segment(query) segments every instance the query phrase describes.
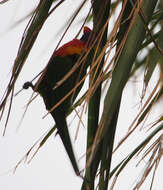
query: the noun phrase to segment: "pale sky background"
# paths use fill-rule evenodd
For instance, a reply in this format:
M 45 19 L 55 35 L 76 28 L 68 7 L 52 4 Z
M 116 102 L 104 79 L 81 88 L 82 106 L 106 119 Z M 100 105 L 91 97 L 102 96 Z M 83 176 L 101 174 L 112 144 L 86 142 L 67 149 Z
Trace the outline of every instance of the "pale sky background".
M 28 90 L 22 92 L 15 98 L 9 122 L 7 128 L 6 135 L 2 137 L 4 123 L 0 123 L 0 189 L 7 190 L 14 189 L 35 190 L 71 189 L 80 189 L 82 183 L 81 179 L 75 176 L 72 167 L 61 142 L 58 136 L 57 137 L 51 136 L 44 146 L 36 155 L 30 164 L 22 162 L 17 169 L 15 174 L 13 174 L 13 168 L 20 160 L 38 138 L 54 124 L 53 120 L 50 115 L 43 119 L 41 118 L 47 113 L 41 98 L 37 98 L 30 106 L 20 127 L 18 128 L 25 106 L 29 99 L 32 91 Z M 28 19 L 14 28 L 10 29 L 10 26 L 31 11 L 37 5 L 38 1 L 15 0 L 9 0 L 8 2 L 0 6 L 0 58 L 1 62 L 0 77 L 0 98 L 1 98 L 10 77 L 12 68 L 23 32 L 28 21 Z M 16 86 L 16 91 L 20 90 L 25 81 L 30 80 L 44 68 L 47 63 L 50 56 L 57 44 L 61 35 L 60 29 L 66 22 L 77 7 L 80 1 L 72 0 L 67 0 L 57 9 L 55 13 L 50 16 L 38 37 L 37 41 L 32 50 L 26 62 Z M 138 112 L 142 90 L 142 77 L 135 83 L 137 87 L 133 88 L 132 84 L 132 80 L 126 86 L 122 103 L 116 136 L 115 145 L 125 135 L 129 126 Z M 136 169 L 135 165 L 141 157 L 130 162 L 124 173 L 120 177 L 114 190 L 124 189 L 130 190 L 142 172 L 145 165 L 145 159 Z M 136 135 L 132 135 L 122 147 L 113 155 L 113 167 L 118 163 L 135 147 L 143 140 L 144 136 L 147 136 L 146 130 L 142 130 L 138 129 Z M 86 132 L 86 128 L 80 127 L 78 138 L 75 142 L 74 139 L 78 123 L 77 119 L 72 122 L 73 117 L 69 117 L 68 121 L 71 125 L 70 130 L 74 148 L 78 159 L 85 153 Z M 79 23 L 81 16 L 87 14 L 90 3 L 87 5 L 68 32 L 62 43 L 62 44 L 70 40 L 75 36 L 79 29 Z M 160 190 L 163 183 L 161 179 L 161 169 L 163 169 L 163 164 L 161 163 L 155 178 L 153 189 Z M 157 106 L 152 113 L 153 122 L 160 115 L 162 111 L 161 107 Z M 158 73 L 158 68 L 148 89 L 149 94 L 151 92 L 155 83 L 157 82 L 156 77 Z M 80 169 L 83 169 L 85 160 L 82 158 L 79 163 Z M 143 185 L 142 190 L 149 189 L 149 181 Z M 86 113 L 83 117 L 83 121 L 86 127 Z M 151 123 L 148 120 L 146 124 Z M 152 177 L 150 175 L 148 179 Z

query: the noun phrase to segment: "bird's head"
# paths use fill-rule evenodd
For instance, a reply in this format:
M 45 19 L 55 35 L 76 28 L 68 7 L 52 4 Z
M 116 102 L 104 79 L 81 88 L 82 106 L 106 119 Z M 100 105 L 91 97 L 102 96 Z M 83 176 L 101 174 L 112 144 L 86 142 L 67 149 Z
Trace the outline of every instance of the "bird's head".
M 83 36 L 79 39 L 81 40 L 76 39 L 76 38 L 69 42 L 65 44 L 56 51 L 54 52 L 53 56 L 62 56 L 62 57 L 64 56 L 77 54 L 80 55 L 83 50 L 86 50 L 90 45 L 92 41 L 92 37 L 91 37 L 93 32 L 92 31 L 91 29 L 85 26 L 83 30 Z
M 85 26 L 83 30 L 83 35 L 80 39 L 82 42 L 86 43 L 89 39 L 93 32 L 92 31 L 89 27 Z

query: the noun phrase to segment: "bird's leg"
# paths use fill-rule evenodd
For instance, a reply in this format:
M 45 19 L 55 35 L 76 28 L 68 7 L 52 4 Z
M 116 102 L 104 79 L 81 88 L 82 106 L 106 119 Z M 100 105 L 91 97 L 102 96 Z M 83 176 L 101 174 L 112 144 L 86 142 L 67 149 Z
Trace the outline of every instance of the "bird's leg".
M 32 82 L 29 82 L 29 81 L 25 83 L 24 82 L 23 89 L 28 89 L 30 86 L 34 91 L 34 84 L 33 86 Z

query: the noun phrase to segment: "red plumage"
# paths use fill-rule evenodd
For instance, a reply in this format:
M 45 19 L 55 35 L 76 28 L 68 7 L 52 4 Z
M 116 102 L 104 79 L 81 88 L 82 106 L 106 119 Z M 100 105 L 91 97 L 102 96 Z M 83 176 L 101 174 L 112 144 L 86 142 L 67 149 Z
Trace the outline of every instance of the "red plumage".
M 88 41 L 82 40 L 84 41 L 77 39 L 73 39 L 73 40 L 67 43 L 62 46 L 57 50 L 54 52 L 52 57 L 55 56 L 63 56 L 61 57 L 65 56 L 77 54 L 80 55 L 82 51 L 87 50 L 86 43 Z M 89 30 L 89 28 L 85 26 L 83 31 L 84 35 L 86 35 L 92 32 L 90 28 Z

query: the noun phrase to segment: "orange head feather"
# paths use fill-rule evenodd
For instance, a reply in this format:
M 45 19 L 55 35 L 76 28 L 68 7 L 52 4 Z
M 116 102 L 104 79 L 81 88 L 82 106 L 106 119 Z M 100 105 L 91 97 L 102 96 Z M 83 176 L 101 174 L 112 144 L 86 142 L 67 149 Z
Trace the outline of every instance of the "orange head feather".
M 92 30 L 85 26 L 83 30 L 83 35 L 80 40 L 78 39 L 74 39 L 71 41 L 67 43 L 62 46 L 56 51 L 55 52 L 53 55 L 54 56 L 64 56 L 77 54 L 80 55 L 81 53 L 82 52 L 87 49 L 86 44 L 90 35 L 92 31 Z

